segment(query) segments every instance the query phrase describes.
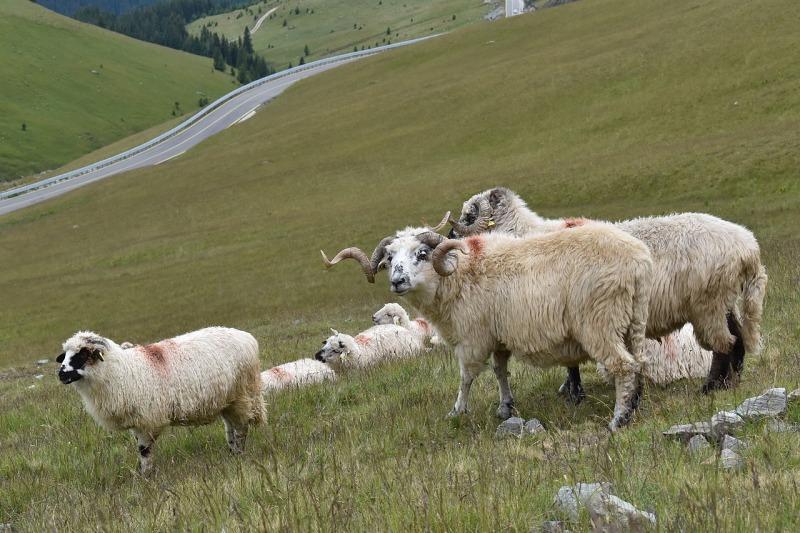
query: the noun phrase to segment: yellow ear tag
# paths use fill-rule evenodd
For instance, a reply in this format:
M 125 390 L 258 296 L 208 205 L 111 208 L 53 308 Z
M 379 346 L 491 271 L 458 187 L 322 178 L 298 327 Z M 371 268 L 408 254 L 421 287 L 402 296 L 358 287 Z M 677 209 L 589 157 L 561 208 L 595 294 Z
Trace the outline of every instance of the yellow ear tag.
M 487 224 L 487 227 L 494 227 L 495 225 L 495 224 L 494 220 L 490 219 Z

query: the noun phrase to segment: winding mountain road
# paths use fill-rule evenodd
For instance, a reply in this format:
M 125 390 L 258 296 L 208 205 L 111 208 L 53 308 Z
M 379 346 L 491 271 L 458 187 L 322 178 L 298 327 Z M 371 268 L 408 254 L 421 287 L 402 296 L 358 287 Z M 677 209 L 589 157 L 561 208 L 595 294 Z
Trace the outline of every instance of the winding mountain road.
M 133 155 L 73 177 L 66 174 L 63 180 L 21 193 L 10 192 L 17 195 L 0 199 L 0 216 L 28 207 L 94 182 L 126 171 L 159 164 L 177 157 L 209 137 L 227 128 L 252 117 L 258 107 L 276 97 L 294 83 L 319 73 L 359 59 L 366 56 L 359 55 L 354 58 L 352 54 L 345 54 L 335 61 L 317 65 L 311 64 L 300 70 L 260 84 L 232 97 L 178 133 L 160 142 Z M 370 53 L 375 53 L 420 41 L 426 38 L 422 38 L 374 49 Z

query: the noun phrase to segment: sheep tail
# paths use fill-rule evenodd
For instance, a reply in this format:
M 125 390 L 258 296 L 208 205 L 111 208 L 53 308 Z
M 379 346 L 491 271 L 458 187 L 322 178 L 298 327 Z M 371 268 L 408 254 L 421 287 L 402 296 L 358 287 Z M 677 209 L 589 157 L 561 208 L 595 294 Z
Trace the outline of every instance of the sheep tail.
M 741 312 L 741 333 L 745 351 L 749 353 L 759 353 L 761 346 L 760 324 L 762 319 L 763 301 L 765 296 L 768 277 L 766 271 L 757 256 L 745 265 L 745 280 L 743 286 Z

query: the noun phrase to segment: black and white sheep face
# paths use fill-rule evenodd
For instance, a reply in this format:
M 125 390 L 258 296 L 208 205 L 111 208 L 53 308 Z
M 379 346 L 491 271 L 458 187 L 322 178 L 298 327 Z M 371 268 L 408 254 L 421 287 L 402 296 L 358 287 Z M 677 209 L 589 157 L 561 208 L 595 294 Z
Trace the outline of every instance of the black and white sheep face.
M 323 342 L 322 347 L 315 355 L 315 359 L 324 363 L 337 363 L 350 352 L 347 344 L 340 334 L 336 333 Z
M 479 214 L 479 203 L 481 196 L 486 193 L 481 193 L 474 196 L 465 202 L 462 207 L 462 211 L 458 222 L 464 225 L 470 225 L 474 224 Z M 453 239 L 461 238 L 462 236 L 452 227 L 448 234 L 448 238 Z
M 99 351 L 88 348 L 81 348 L 79 351 L 69 350 L 59 355 L 56 359 L 61 365 L 58 371 L 59 380 L 64 384 L 69 384 L 84 378 L 90 371 L 90 367 L 103 358 Z
M 401 295 L 420 290 L 429 290 L 433 286 L 434 292 L 438 276 L 434 270 L 431 261 L 433 249 L 428 245 L 420 242 L 414 235 L 399 235 L 386 249 L 385 263 L 389 272 L 390 290 L 396 294 Z

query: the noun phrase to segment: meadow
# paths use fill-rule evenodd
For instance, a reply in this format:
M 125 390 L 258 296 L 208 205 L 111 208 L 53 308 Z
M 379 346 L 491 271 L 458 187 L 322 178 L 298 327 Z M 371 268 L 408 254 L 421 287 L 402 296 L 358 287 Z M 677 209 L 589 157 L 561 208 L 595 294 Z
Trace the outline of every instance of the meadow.
M 0 82 L 0 184 L 64 165 L 77 158 L 128 136 L 174 118 L 175 102 L 179 103 L 176 114 L 180 115 L 197 110 L 201 93 L 212 100 L 236 87 L 231 76 L 213 71 L 211 60 L 140 41 L 67 18 L 45 9 L 28 0 L 8 0 L 0 3 L 0 61 L 4 70 Z
M 770 434 L 762 424 L 748 424 L 741 437 L 751 443 L 742 472 L 726 473 L 708 454 L 695 457 L 660 434 L 672 424 L 701 420 L 771 386 L 800 387 L 800 241 L 795 227 L 800 214 L 798 133 L 800 126 L 800 64 L 795 60 L 797 27 L 793 0 L 751 3 L 636 0 L 587 0 L 496 23 L 468 27 L 427 42 L 352 63 L 299 82 L 249 120 L 218 135 L 173 161 L 109 179 L 0 219 L 0 429 L 0 521 L 25 532 L 51 529 L 166 530 L 175 529 L 526 530 L 558 515 L 551 502 L 560 485 L 582 481 L 610 481 L 620 497 L 657 514 L 661 529 L 740 531 L 798 529 L 800 433 Z M 496 389 L 490 370 L 474 386 L 468 416 L 445 421 L 457 391 L 458 367 L 450 352 L 439 348 L 419 360 L 389 365 L 269 399 L 267 424 L 252 432 L 244 457 L 229 456 L 221 425 L 170 430 L 156 444 L 156 472 L 149 480 L 137 476 L 134 440 L 126 433 L 110 434 L 94 425 L 74 392 L 57 382 L 55 363 L 37 369 L 35 360 L 60 353 L 60 343 L 78 329 L 90 329 L 119 341 L 147 342 L 215 323 L 249 330 L 260 340 L 263 367 L 312 355 L 332 327 L 351 333 L 366 328 L 375 309 L 394 299 L 383 274 L 370 286 L 353 263 L 325 272 L 318 254 L 355 244 L 370 251 L 381 238 L 406 225 L 437 221 L 473 193 L 497 184 L 515 189 L 542 215 L 616 219 L 680 211 L 708 212 L 750 227 L 759 238 L 769 275 L 762 354 L 747 357 L 740 387 L 703 397 L 699 381 L 648 388 L 631 427 L 612 436 L 604 430 L 613 406 L 613 390 L 585 365 L 586 401 L 574 408 L 555 394 L 564 371 L 531 368 L 511 361 L 511 381 L 521 416 L 541 419 L 549 433 L 530 440 L 494 440 Z M 800 407 L 793 405 L 786 418 L 800 423 Z M 587 516 L 569 529 L 586 530 Z
M 299 2 L 285 0 L 266 0 L 238 10 L 198 19 L 187 26 L 189 33 L 198 34 L 205 24 L 210 31 L 235 39 L 242 36 L 246 26 L 252 31 L 263 14 L 277 8 L 252 36 L 254 49 L 279 70 L 298 63 L 302 56 L 306 62 L 359 49 L 445 32 L 481 21 L 491 7 L 480 0 L 439 0 L 434 2 L 425 0 L 306 0 Z M 304 56 L 306 45 L 310 54 Z

